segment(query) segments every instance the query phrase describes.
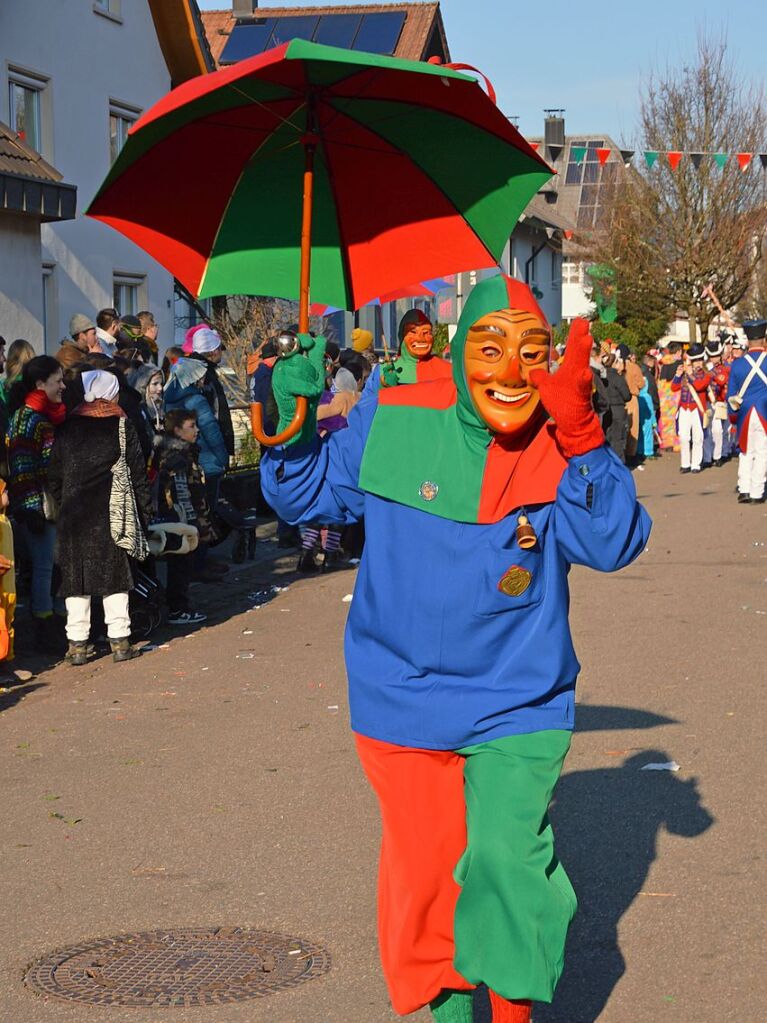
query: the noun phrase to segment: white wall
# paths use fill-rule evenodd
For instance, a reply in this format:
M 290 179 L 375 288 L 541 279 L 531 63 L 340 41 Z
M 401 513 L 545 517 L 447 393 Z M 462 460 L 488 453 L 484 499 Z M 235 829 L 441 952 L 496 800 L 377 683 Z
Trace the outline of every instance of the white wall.
M 530 288 L 535 287 L 543 294 L 537 301 L 552 327 L 558 325 L 562 318 L 561 253 L 546 244 L 528 267 Z M 526 264 L 535 250 L 548 240 L 544 231 L 527 227 L 523 220 L 516 227 L 512 236 L 510 255 L 507 247 L 501 265 L 510 275 L 524 282 Z
M 169 90 L 170 81 L 146 0 L 125 0 L 111 5 L 121 11 L 119 19 L 105 17 L 94 10 L 93 0 L 1 0 L 0 5 L 0 120 L 9 121 L 9 64 L 47 77 L 48 81 L 43 112 L 50 120 L 47 146 L 44 132 L 43 156 L 62 173 L 65 181 L 78 186 L 77 220 L 42 226 L 43 261 L 55 263 L 54 277 L 57 306 L 47 341 L 50 351 L 67 332 L 70 316 L 77 311 L 90 316 L 113 303 L 113 274 L 120 271 L 146 275 L 145 306 L 153 311 L 160 326 L 160 346 L 168 346 L 173 340 L 172 277 L 141 250 L 109 228 L 81 216 L 109 169 L 109 104 L 112 99 L 144 111 Z
M 41 251 L 39 221 L 31 216 L 0 212 L 0 332 L 9 344 L 17 338 L 24 338 L 34 344 L 38 352 L 42 352 L 43 314 L 43 303 L 41 269 Z
M 582 285 L 578 284 L 562 283 L 562 315 L 564 319 L 570 320 L 579 316 L 589 317 L 594 313 L 595 307 L 588 297 Z

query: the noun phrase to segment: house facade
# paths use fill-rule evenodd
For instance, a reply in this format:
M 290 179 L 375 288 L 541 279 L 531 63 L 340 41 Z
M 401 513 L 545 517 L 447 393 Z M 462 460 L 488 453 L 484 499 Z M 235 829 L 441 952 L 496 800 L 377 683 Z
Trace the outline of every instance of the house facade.
M 172 77 L 162 49 L 150 2 L 133 0 L 8 0 L 0 5 L 0 121 L 77 188 L 78 210 L 76 218 L 42 223 L 40 259 L 34 274 L 27 244 L 25 278 L 30 278 L 24 296 L 15 284 L 16 297 L 0 297 L 0 333 L 25 335 L 38 351 L 55 351 L 66 332 L 73 312 L 94 316 L 100 308 L 115 306 L 121 314 L 150 309 L 160 325 L 160 345 L 173 343 L 173 277 L 142 251 L 113 230 L 84 216 L 84 211 L 106 175 L 136 118 L 170 89 Z M 13 261 L 23 242 L 0 237 L 0 264 Z M 12 315 L 11 302 L 15 303 L 18 331 L 5 327 L 5 319 Z M 45 309 L 32 308 L 32 294 L 45 296 Z M 28 315 L 19 319 L 18 306 L 28 307 Z M 165 8 L 177 7 L 176 0 L 165 0 Z

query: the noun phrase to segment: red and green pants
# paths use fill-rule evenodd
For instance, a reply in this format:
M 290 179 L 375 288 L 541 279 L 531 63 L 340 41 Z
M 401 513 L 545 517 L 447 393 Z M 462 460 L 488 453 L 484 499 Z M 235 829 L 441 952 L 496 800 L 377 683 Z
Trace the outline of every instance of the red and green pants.
M 563 967 L 566 933 L 577 906 L 573 888 L 554 851 L 548 808 L 572 735 L 562 729 L 506 737 L 453 751 L 434 751 L 404 747 L 356 735 L 357 749 L 364 770 L 378 798 L 383 819 L 379 877 L 378 922 L 381 959 L 393 1007 L 402 1016 L 430 1003 L 444 990 L 468 991 L 482 982 L 504 999 L 550 1001 Z

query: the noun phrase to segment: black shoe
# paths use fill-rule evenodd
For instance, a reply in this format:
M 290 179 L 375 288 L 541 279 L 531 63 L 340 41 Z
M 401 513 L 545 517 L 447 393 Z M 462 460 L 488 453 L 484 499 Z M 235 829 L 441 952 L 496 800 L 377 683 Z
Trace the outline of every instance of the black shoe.
M 277 546 L 281 549 L 295 549 L 300 548 L 301 544 L 300 538 L 291 533 L 286 534 L 280 534 L 277 538 Z
M 703 470 L 699 467 L 700 468 L 693 468 L 689 471 L 694 474 L 700 473 Z
M 714 460 L 713 465 L 715 467 L 722 467 L 724 463 L 723 459 L 719 458 L 721 459 L 718 459 Z
M 332 552 L 323 552 L 323 558 L 321 571 L 324 573 L 327 572 L 341 570 L 352 567 L 348 563 L 344 558 L 341 551 L 334 551 Z
M 767 496 L 763 496 L 759 498 L 749 498 L 749 504 L 763 504 L 767 500 Z
M 739 493 L 737 499 L 737 503 L 743 504 L 750 503 L 751 499 L 749 495 L 743 493 Z
M 681 473 L 679 474 L 686 474 L 691 472 L 691 468 L 680 468 L 679 472 Z
M 315 560 L 314 554 L 312 550 L 302 550 L 297 565 L 297 571 L 308 574 L 316 573 L 320 570 Z

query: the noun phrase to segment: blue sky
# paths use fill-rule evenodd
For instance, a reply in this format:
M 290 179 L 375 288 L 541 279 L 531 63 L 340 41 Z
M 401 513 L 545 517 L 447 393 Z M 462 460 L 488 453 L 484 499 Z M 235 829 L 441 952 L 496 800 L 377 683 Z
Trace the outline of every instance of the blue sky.
M 474 64 L 493 81 L 502 110 L 509 115 L 518 115 L 520 130 L 527 135 L 542 134 L 543 108 L 565 107 L 567 134 L 606 132 L 618 142 L 632 143 L 637 121 L 639 93 L 643 79 L 653 68 L 678 67 L 694 55 L 698 29 L 717 36 L 727 35 L 731 56 L 748 79 L 763 87 L 767 62 L 767 4 L 762 0 L 729 0 L 728 4 L 706 0 L 610 0 L 464 0 L 442 0 L 441 7 L 453 60 Z M 198 0 L 201 9 L 223 9 L 232 5 L 224 0 Z M 296 0 L 289 6 L 310 7 L 321 0 Z M 261 10 L 289 4 L 260 0 Z

